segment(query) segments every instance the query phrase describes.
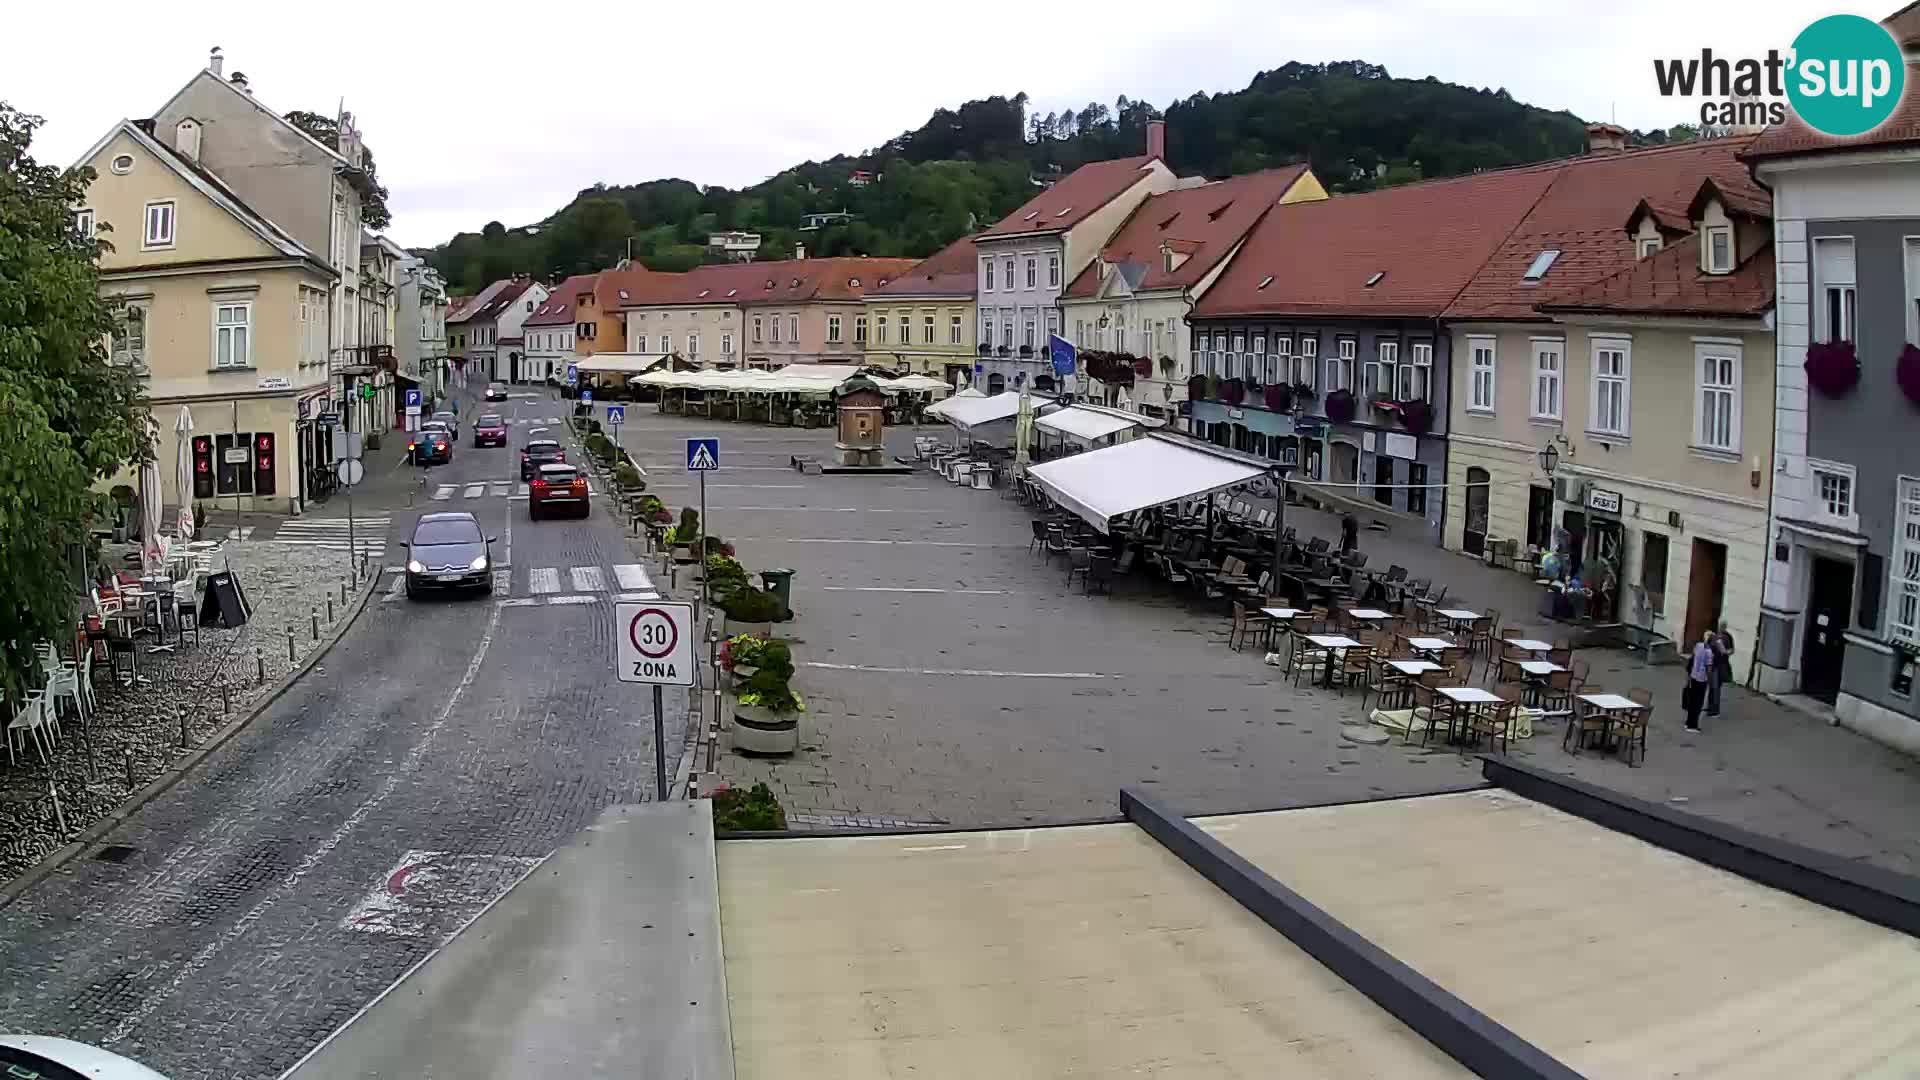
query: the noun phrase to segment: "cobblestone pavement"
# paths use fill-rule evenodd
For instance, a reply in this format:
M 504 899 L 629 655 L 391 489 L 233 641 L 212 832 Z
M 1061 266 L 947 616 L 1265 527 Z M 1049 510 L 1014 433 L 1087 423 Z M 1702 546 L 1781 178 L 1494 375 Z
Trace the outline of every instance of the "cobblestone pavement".
M 651 798 L 654 773 L 651 714 L 641 690 L 612 680 L 610 603 L 519 608 L 480 600 L 386 601 L 378 597 L 339 644 L 286 694 L 176 786 L 143 807 L 106 838 L 111 846 L 61 868 L 0 911 L 0 1015 L 8 1027 L 100 1043 L 178 1077 L 274 1078 L 541 859 L 609 806 Z M 494 557 L 515 567 L 630 559 L 617 528 L 603 516 L 583 522 L 527 522 L 523 503 L 504 496 L 466 504 L 503 540 Z M 513 451 L 464 449 L 436 477 L 481 480 L 509 473 Z M 686 734 L 685 707 L 671 693 L 667 743 L 670 773 Z M 411 529 L 403 500 L 394 507 L 389 549 Z M 415 479 L 401 473 L 393 490 L 408 490 Z
M 1029 511 L 995 491 L 962 490 L 926 473 L 908 477 L 803 476 L 786 467 L 789 454 L 830 455 L 830 433 L 657 417 L 637 406 L 624 441 L 662 480 L 654 489 L 676 506 L 692 496 L 677 470 L 686 434 L 719 434 L 724 468 L 709 481 L 709 524 L 753 567 L 796 567 L 796 683 L 807 699 L 802 751 L 790 760 L 746 757 L 720 745 L 718 781 L 742 786 L 765 781 L 802 820 L 847 820 L 856 815 L 974 825 L 1017 824 L 1112 816 L 1119 786 L 1139 783 L 1184 811 L 1234 811 L 1436 790 L 1478 782 L 1478 762 L 1453 752 L 1377 742 L 1381 731 L 1366 724 L 1359 697 L 1294 686 L 1255 652 L 1226 648 L 1226 618 L 1190 612 L 1147 577 L 1125 581 L 1107 598 L 1066 588 L 1063 568 L 1028 552 Z M 1920 768 L 1912 760 L 1733 688 L 1724 715 L 1703 737 L 1679 733 L 1679 668 L 1646 666 L 1637 653 L 1591 651 L 1592 679 L 1611 690 L 1651 689 L 1658 704 L 1646 764 L 1632 769 L 1611 756 L 1565 754 L 1553 723 L 1513 753 L 1547 768 L 1818 847 L 1909 871 L 1920 865 Z M 1361 540 L 1376 566 L 1398 562 L 1447 582 L 1464 605 L 1501 609 L 1510 623 L 1541 630 L 1531 581 L 1425 545 L 1370 531 Z M 1338 536 L 1337 516 L 1291 508 L 1288 519 L 1310 535 Z M 890 431 L 894 453 L 909 454 L 912 430 Z

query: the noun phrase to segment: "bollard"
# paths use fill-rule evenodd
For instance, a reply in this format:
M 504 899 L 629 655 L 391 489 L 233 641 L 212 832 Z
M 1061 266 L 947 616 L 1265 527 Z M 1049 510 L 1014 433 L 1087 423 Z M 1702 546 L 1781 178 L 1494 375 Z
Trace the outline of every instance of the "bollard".
M 180 733 L 180 747 L 186 749 L 192 747 L 189 731 L 189 723 L 186 711 L 182 708 L 178 713 Z
M 327 600 L 327 619 L 329 626 L 333 623 L 335 618 L 334 603 L 330 595 Z
M 256 661 L 257 673 L 257 684 L 263 684 L 265 675 L 264 666 L 264 659 L 259 648 L 255 647 L 254 652 Z
M 125 763 L 126 783 L 127 791 L 131 792 L 135 786 L 134 771 L 133 753 L 130 749 L 125 752 Z
M 230 697 L 230 689 L 228 685 L 223 682 L 221 686 L 223 707 L 223 716 L 230 715 L 231 710 Z
M 317 643 L 319 634 L 319 618 L 317 606 L 310 606 L 310 628 L 312 640 Z
M 48 784 L 49 792 L 52 802 L 59 837 L 64 841 L 67 836 L 68 832 L 58 792 L 53 780 L 49 777 Z
M 343 579 L 340 583 L 340 601 L 343 606 L 348 600 L 348 591 L 346 581 Z
M 296 655 L 294 637 L 294 632 L 290 627 L 286 633 L 289 662 L 296 663 Z

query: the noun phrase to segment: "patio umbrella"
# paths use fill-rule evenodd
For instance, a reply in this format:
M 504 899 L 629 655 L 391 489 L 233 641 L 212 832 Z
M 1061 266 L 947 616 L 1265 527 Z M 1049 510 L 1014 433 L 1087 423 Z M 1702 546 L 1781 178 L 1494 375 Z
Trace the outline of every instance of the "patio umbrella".
M 163 563 L 160 541 L 160 533 L 164 493 L 158 463 L 150 458 L 140 468 L 140 532 L 143 569 L 149 573 L 157 571 Z
M 1034 409 L 1030 394 L 1023 390 L 1019 399 L 1019 406 L 1015 425 L 1016 465 L 1025 466 L 1030 462 L 1029 445 L 1032 439 L 1034 422 Z
M 176 443 L 175 477 L 177 496 L 179 502 L 176 529 L 176 535 L 183 541 L 192 539 L 194 532 L 191 459 L 186 452 L 195 426 L 189 407 L 182 405 L 175 423 Z

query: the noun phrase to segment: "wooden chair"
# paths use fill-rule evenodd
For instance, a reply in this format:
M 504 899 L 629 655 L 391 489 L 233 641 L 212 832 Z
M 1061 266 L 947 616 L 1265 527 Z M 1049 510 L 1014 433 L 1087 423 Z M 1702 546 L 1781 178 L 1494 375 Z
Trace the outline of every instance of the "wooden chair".
M 1376 653 L 1373 657 L 1368 680 L 1363 690 L 1362 712 L 1366 713 L 1369 696 L 1377 696 L 1382 707 L 1390 707 L 1389 702 L 1396 702 L 1409 691 L 1413 679 L 1386 664 L 1386 657 Z
M 1337 676 L 1337 684 L 1342 694 L 1348 688 L 1356 684 L 1365 686 L 1371 671 L 1373 651 L 1371 647 L 1363 644 L 1345 649 Z
M 1030 522 L 1032 533 L 1029 549 L 1030 555 L 1037 551 L 1045 555 L 1048 538 L 1048 528 L 1045 522 L 1039 519 L 1035 519 Z
M 1091 567 L 1092 553 L 1087 547 L 1074 547 L 1067 550 L 1069 565 L 1065 579 L 1066 585 L 1069 589 L 1075 576 L 1085 578 L 1089 576 Z
M 1436 688 L 1442 681 L 1437 672 L 1427 672 L 1410 685 L 1413 696 L 1413 711 L 1415 719 L 1424 719 L 1425 726 L 1422 732 L 1422 746 L 1427 745 L 1434 731 L 1444 723 L 1446 727 L 1446 740 L 1454 738 L 1454 712 L 1451 701 L 1438 693 Z M 1408 742 L 1411 736 L 1411 722 L 1409 723 Z
M 1587 740 L 1590 735 L 1606 736 L 1609 724 L 1607 714 L 1574 698 L 1574 708 L 1568 718 L 1563 740 L 1563 749 L 1576 755 L 1587 745 Z
M 1564 667 L 1571 667 L 1573 649 L 1569 639 L 1561 637 L 1555 639 L 1548 654 L 1547 659 Z
M 1571 670 L 1555 672 L 1549 675 L 1545 686 L 1542 690 L 1540 699 L 1542 708 L 1556 712 L 1573 712 L 1576 692 L 1580 687 Z
M 1497 633 L 1489 639 L 1484 680 L 1487 686 L 1506 679 L 1506 663 L 1509 658 L 1507 646 L 1502 638 Z
M 1292 663 L 1292 685 L 1297 688 L 1303 671 L 1310 674 L 1309 683 L 1323 670 L 1329 659 L 1329 651 L 1318 647 L 1303 638 L 1297 641 Z M 1317 629 L 1308 632 L 1318 633 Z
M 1238 601 L 1232 603 L 1232 625 L 1229 633 L 1228 644 L 1235 652 L 1240 651 L 1250 634 L 1258 634 L 1262 643 L 1270 643 L 1274 620 L 1269 616 Z
M 1644 762 L 1648 732 L 1654 708 L 1652 692 L 1642 688 L 1632 688 L 1627 696 L 1643 708 L 1632 713 L 1616 714 L 1613 718 L 1613 733 L 1630 767 L 1636 764 L 1632 751 L 1637 744 L 1639 751 L 1638 762 Z
M 1489 709 L 1484 707 L 1475 711 L 1471 716 L 1469 730 L 1476 743 L 1482 736 L 1486 738 L 1490 746 L 1497 745 L 1499 753 L 1505 754 L 1510 741 L 1510 734 L 1515 721 L 1515 712 L 1518 707 L 1516 700 L 1503 700 L 1500 704 Z

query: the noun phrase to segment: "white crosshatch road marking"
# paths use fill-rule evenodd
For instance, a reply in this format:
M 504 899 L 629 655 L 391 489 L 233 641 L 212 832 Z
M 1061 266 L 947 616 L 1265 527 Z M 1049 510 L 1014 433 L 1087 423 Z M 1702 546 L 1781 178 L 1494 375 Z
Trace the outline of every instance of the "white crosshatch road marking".
M 557 593 L 560 588 L 557 568 L 533 568 L 529 573 L 529 590 L 536 594 L 546 594 Z
M 484 483 L 474 483 L 466 485 L 463 494 L 464 498 L 471 499 L 482 496 L 486 493 L 487 485 Z
M 440 484 L 436 488 L 431 498 L 437 501 L 444 501 L 450 499 L 456 489 L 456 485 L 450 484 Z
M 583 593 L 604 591 L 605 586 L 600 568 L 596 566 L 579 566 L 570 568 L 570 575 L 573 588 L 575 592 Z
M 490 481 L 490 494 L 497 496 L 505 496 L 511 493 L 513 486 L 512 481 Z
M 618 564 L 612 568 L 620 589 L 624 591 L 643 591 L 652 589 L 652 580 L 640 564 Z

